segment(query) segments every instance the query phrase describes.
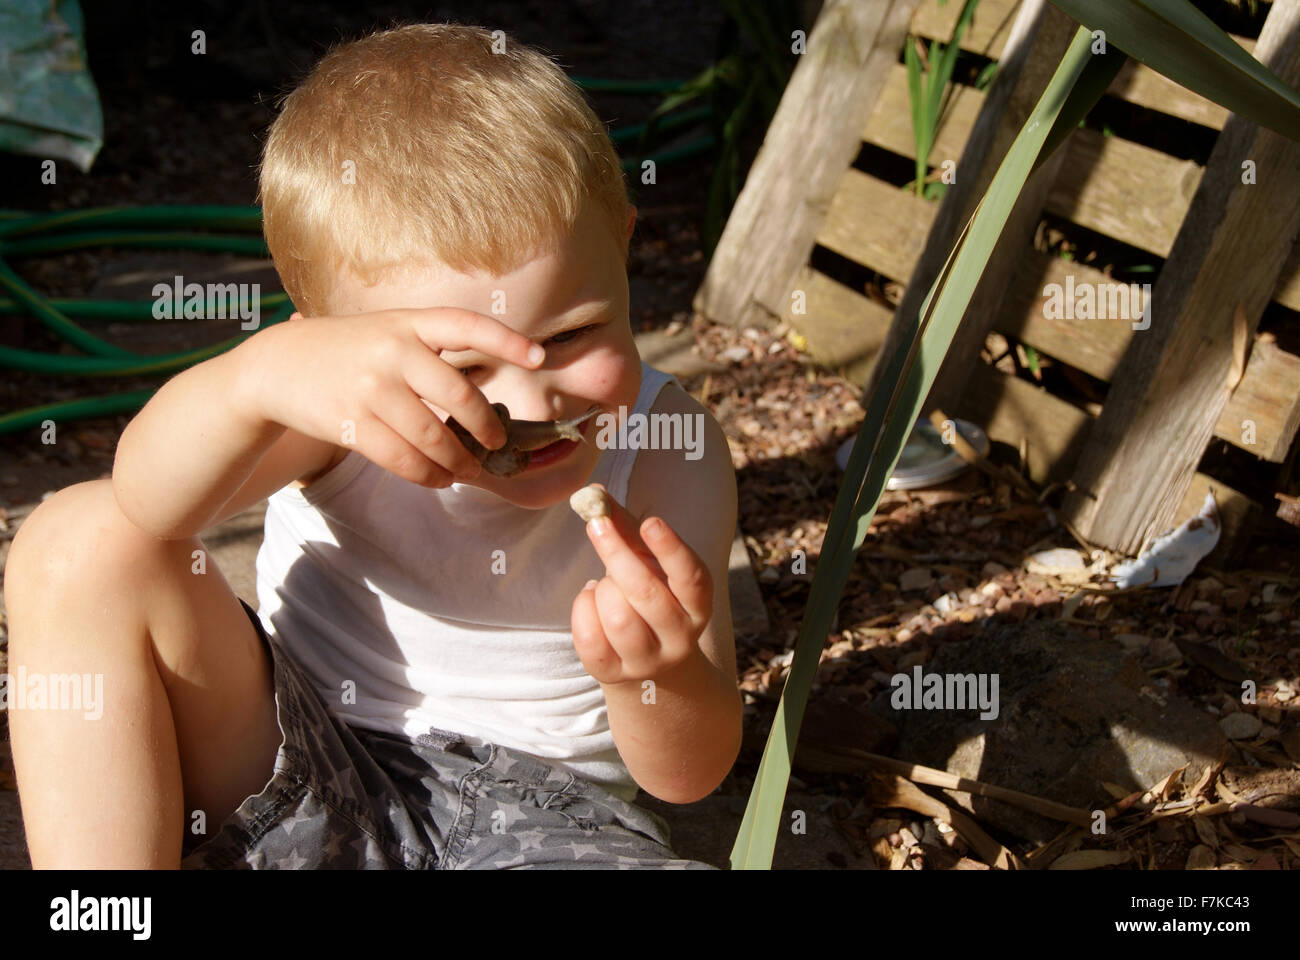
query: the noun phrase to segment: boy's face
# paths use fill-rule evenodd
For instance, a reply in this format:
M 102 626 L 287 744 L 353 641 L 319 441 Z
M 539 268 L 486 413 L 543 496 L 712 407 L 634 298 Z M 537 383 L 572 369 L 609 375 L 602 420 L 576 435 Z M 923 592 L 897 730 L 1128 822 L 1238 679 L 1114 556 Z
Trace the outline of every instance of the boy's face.
M 352 275 L 341 278 L 332 298 L 332 313 L 343 315 L 400 308 L 450 306 L 485 314 L 544 345 L 548 354 L 541 368 L 530 370 L 472 351 L 441 351 L 440 358 L 465 373 L 490 402 L 506 403 L 512 418 L 537 421 L 573 418 L 595 405 L 617 416 L 621 405 L 632 411 L 640 388 L 640 360 L 630 326 L 626 269 L 599 211 L 589 202 L 563 246 L 503 276 L 457 273 L 442 264 L 414 267 L 383 283 L 368 288 Z M 595 443 L 599 413 L 582 427 L 588 442 L 577 445 L 566 457 L 505 479 L 483 471 L 468 486 L 479 487 L 523 508 L 538 509 L 558 503 L 587 482 L 601 453 Z M 631 235 L 636 210 L 629 205 L 626 229 Z M 426 404 L 445 420 L 449 412 L 426 400 Z

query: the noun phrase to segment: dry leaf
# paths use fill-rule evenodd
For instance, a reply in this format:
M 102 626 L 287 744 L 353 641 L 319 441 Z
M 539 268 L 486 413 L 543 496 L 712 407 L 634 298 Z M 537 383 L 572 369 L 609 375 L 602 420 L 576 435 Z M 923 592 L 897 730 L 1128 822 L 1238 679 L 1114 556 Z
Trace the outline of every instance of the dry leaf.
M 1127 852 L 1100 850 L 1092 849 L 1066 854 L 1056 860 L 1049 866 L 1048 870 L 1086 870 L 1115 865 L 1129 861 L 1131 856 Z
M 1239 844 L 1226 844 L 1223 851 L 1241 862 L 1252 863 L 1261 856 L 1259 852 Z
M 1192 823 L 1198 836 L 1202 843 L 1213 848 L 1217 848 L 1219 841 L 1215 827 L 1213 823 L 1209 818 L 1203 817 L 1192 817 Z
M 1217 866 L 1217 859 L 1215 853 L 1210 847 L 1203 845 L 1198 845 L 1190 851 L 1185 867 L 1186 870 L 1213 869 Z
M 871 849 L 879 865 L 886 866 L 890 865 L 893 857 L 893 849 L 888 840 L 888 836 L 880 836 L 871 845 Z
M 1293 762 L 1300 763 L 1300 727 L 1296 727 L 1282 734 L 1279 739 L 1288 756 Z
M 1234 792 L 1220 779 L 1215 786 L 1221 800 L 1228 803 L 1237 803 L 1242 802 L 1242 797 Z
M 1102 781 L 1103 788 L 1116 800 L 1121 800 L 1129 796 L 1130 792 L 1128 789 L 1113 783 Z
M 1221 754 L 1217 763 L 1211 766 L 1207 766 L 1201 777 L 1191 791 L 1191 797 L 1195 799 L 1203 797 L 1208 789 L 1217 779 L 1224 766 L 1226 754 Z
M 1060 617 L 1061 619 L 1072 617 L 1087 595 L 1084 591 L 1078 591 L 1071 595 L 1063 602 Z
M 1153 798 L 1158 798 L 1163 801 L 1167 801 L 1180 780 L 1182 774 L 1189 765 L 1185 764 L 1183 766 L 1173 771 L 1148 791 L 1148 795 Z

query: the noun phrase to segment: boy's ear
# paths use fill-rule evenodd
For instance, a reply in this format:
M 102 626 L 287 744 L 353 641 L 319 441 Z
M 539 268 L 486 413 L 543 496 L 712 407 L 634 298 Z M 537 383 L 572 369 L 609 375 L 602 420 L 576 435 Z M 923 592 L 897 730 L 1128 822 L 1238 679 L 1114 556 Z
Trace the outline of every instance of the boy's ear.
M 630 241 L 634 228 L 637 212 L 637 208 L 633 205 L 629 203 L 628 205 L 627 222 L 627 234 Z

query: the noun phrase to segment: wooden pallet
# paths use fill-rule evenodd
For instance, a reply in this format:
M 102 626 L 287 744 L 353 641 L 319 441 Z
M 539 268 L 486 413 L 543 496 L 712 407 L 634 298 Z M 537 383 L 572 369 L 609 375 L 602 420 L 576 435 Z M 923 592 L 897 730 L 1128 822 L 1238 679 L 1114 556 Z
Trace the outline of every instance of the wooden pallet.
M 719 322 L 771 325 L 783 320 L 804 336 L 812 357 L 872 389 L 880 353 L 899 331 L 893 308 L 835 281 L 809 264 L 815 246 L 825 248 L 901 286 L 900 313 L 915 310 L 1077 25 L 1041 0 L 982 0 L 961 47 L 999 61 L 998 77 L 987 91 L 959 87 L 935 139 L 930 167 L 957 161 L 958 183 L 938 205 L 851 166 L 864 143 L 911 160 L 914 156 L 906 75 L 899 54 L 905 33 L 948 41 L 961 3 L 919 0 L 854 4 L 828 0 L 748 179 L 694 306 Z M 1080 128 L 1030 181 L 960 330 L 929 403 L 981 423 L 995 440 L 1028 445 L 1029 474 L 1040 483 L 1077 478 L 1081 458 L 1109 453 L 1115 437 L 1099 452 L 1095 414 L 981 362 L 977 352 L 992 329 L 1111 385 L 1106 400 L 1139 405 L 1154 400 L 1131 386 L 1133 358 L 1124 381 L 1114 379 L 1138 337 L 1154 368 L 1195 329 L 1161 329 L 1158 311 L 1149 330 L 1134 331 L 1130 319 L 1050 320 L 1043 307 L 1045 286 L 1110 282 L 1099 270 L 1037 251 L 1029 241 L 1044 212 L 1166 259 L 1162 272 L 1214 269 L 1215 263 L 1191 263 L 1198 252 L 1175 251 L 1185 224 L 1189 223 L 1206 168 L 1144 145 Z M 1256 276 L 1254 286 L 1267 285 L 1248 307 L 1249 358 L 1237 387 L 1208 422 L 1196 453 L 1145 502 L 1125 508 L 1141 516 L 1128 524 L 1098 520 L 1096 501 L 1074 502 L 1073 518 L 1097 543 L 1135 553 L 1146 540 L 1199 510 L 1207 489 L 1214 487 L 1231 535 L 1244 531 L 1252 506 L 1244 497 L 1194 470 L 1210 434 L 1275 464 L 1288 458 L 1300 426 L 1300 358 L 1254 332 L 1266 300 L 1300 311 L 1300 253 L 1293 230 L 1283 238 L 1239 236 L 1238 244 L 1284 246 L 1272 277 Z M 1229 112 L 1131 60 L 1109 88 L 1111 96 L 1218 131 L 1229 125 Z M 1294 0 L 1279 0 L 1269 18 L 1280 18 Z M 1237 43 L 1253 54 L 1256 43 L 1237 36 Z M 1214 316 L 1220 339 L 1226 318 Z M 828 88 L 841 93 L 827 104 Z

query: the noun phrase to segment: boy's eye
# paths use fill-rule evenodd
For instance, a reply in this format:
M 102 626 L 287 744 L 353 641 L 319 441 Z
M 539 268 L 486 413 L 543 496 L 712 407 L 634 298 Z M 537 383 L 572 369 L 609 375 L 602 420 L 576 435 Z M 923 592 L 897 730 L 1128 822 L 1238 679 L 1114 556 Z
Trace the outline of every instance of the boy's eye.
M 569 343 L 585 335 L 590 331 L 596 328 L 600 324 L 590 324 L 583 327 L 556 335 L 548 339 L 547 344 L 564 344 Z M 463 375 L 469 376 L 480 369 L 478 365 L 461 368 Z
M 548 340 L 547 343 L 567 343 L 585 334 L 597 325 L 591 324 L 572 331 L 567 331 L 561 334 L 558 334 Z M 569 339 L 560 339 L 563 337 Z

